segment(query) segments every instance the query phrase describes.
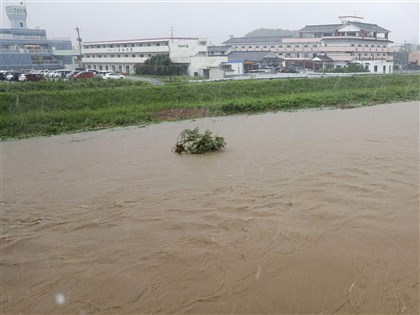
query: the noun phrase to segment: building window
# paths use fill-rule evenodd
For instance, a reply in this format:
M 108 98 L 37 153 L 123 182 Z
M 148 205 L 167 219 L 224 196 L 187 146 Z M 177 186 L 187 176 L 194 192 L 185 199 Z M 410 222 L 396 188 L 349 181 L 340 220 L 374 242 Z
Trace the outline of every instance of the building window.
M 247 47 L 252 49 L 252 46 L 249 46 Z
M 132 58 L 135 58 L 137 56 L 134 54 L 133 53 Z
M 128 58 L 128 55 L 124 55 L 125 58 Z
M 140 57 L 143 58 L 144 56 L 144 54 L 140 54 Z
M 108 65 L 106 65 L 105 68 L 105 70 L 109 70 L 108 67 Z
M 93 65 L 93 69 L 97 70 L 95 69 L 97 68 L 96 65 Z
M 375 65 L 374 68 L 374 72 L 377 72 L 378 70 L 378 66 Z
M 121 55 L 116 56 L 119 58 L 121 58 Z
M 103 66 L 101 64 L 99 67 L 99 70 L 103 70 Z

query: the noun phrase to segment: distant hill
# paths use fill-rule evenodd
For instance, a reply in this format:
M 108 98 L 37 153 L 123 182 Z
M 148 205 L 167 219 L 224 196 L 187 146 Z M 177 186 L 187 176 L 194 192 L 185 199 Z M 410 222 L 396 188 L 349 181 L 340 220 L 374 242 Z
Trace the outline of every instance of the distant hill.
M 246 34 L 245 37 L 255 37 L 274 36 L 285 36 L 296 37 L 300 36 L 298 31 L 289 30 L 277 29 L 273 29 L 261 28 L 252 31 Z

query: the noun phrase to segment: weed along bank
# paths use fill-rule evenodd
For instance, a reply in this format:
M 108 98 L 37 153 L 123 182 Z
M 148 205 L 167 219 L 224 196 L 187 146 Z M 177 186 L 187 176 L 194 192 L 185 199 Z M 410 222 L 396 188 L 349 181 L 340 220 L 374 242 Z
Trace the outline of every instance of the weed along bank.
M 338 78 L 330 77 L 311 79 L 255 80 L 195 83 L 181 82 L 167 83 L 161 86 L 153 86 L 146 82 L 134 80 L 81 80 L 45 82 L 25 82 L 17 84 L 0 83 L 0 116 L 2 120 L 0 126 L 0 135 L 2 139 L 47 135 L 107 128 L 118 126 L 141 125 L 168 120 L 177 120 L 207 116 L 217 116 L 240 113 L 254 113 L 268 111 L 286 111 L 309 108 L 340 107 L 354 107 L 393 102 L 419 100 L 420 77 L 416 75 L 370 75 Z

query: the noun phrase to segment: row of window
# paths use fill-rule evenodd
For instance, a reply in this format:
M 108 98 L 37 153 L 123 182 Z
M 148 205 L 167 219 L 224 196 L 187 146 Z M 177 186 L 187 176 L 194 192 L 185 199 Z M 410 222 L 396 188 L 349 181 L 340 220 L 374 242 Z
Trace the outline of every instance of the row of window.
M 381 48 L 379 47 L 385 48 L 388 46 L 386 45 L 377 45 L 376 47 Z M 362 47 L 362 44 L 358 44 L 357 47 Z M 355 47 L 355 44 L 352 44 L 349 46 L 354 47 Z M 370 45 L 370 47 L 374 47 L 376 46 L 372 44 L 373 45 Z M 369 45 L 366 44 L 365 47 L 369 47 Z
M 250 45 L 248 46 L 244 46 L 238 47 L 240 46 L 234 46 L 234 48 L 239 49 L 239 48 L 244 49 L 248 48 L 249 49 L 257 48 L 256 49 L 263 47 L 261 48 L 268 48 L 268 46 L 266 45 L 262 46 L 256 45 L 257 46 Z M 304 47 L 306 48 L 310 46 L 308 45 L 304 44 L 306 45 L 293 45 L 294 49 L 295 48 Z M 283 45 L 277 45 L 279 46 L 271 45 L 270 48 L 284 48 L 284 47 Z M 291 45 L 286 45 L 287 48 L 291 48 L 293 46 Z M 316 45 L 311 45 L 311 47 L 318 47 L 318 45 L 314 44 Z
M 41 35 L 29 35 L 17 34 L 13 34 L 13 39 L 18 40 L 46 40 L 46 37 Z
M 297 44 L 295 45 L 282 45 L 274 46 L 276 45 L 271 45 L 270 48 L 285 48 L 283 47 L 290 48 L 298 48 L 302 47 L 304 48 L 313 47 L 315 48 L 319 46 L 316 44 L 310 45 L 306 44 L 302 45 Z M 256 45 L 257 46 L 251 45 L 247 46 L 234 46 L 234 48 L 239 49 L 250 49 L 267 48 L 270 47 L 266 45 L 262 46 Z M 378 48 L 385 48 L 388 46 L 386 45 L 376 45 Z M 351 44 L 350 46 L 355 48 L 355 44 Z M 357 47 L 362 47 L 362 44 L 358 44 Z M 375 47 L 376 46 L 375 45 L 371 44 L 370 47 Z M 365 47 L 369 47 L 369 44 L 368 46 L 366 43 Z M 326 46 L 329 44 L 325 43 L 324 45 Z
M 13 12 L 17 12 L 26 13 L 26 8 L 19 8 L 13 7 L 12 10 Z
M 151 57 L 156 54 L 127 54 L 123 55 L 119 54 L 114 54 L 106 55 L 108 54 L 102 55 L 93 55 L 88 54 L 84 55 L 84 58 L 147 58 Z
M 96 45 L 84 45 L 85 50 L 86 49 L 103 48 L 113 48 L 132 47 L 154 47 L 163 46 L 167 46 L 170 44 L 167 42 L 151 42 L 147 43 L 142 43 L 122 44 L 116 44 Z

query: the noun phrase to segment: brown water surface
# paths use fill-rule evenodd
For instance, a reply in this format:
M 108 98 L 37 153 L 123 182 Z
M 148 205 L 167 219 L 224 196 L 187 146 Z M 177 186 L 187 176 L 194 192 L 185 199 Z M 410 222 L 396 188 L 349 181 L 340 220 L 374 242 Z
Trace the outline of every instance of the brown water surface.
M 2 143 L 1 291 L 2 314 L 179 313 L 298 313 L 419 314 L 419 102 L 413 102 L 344 110 L 326 110 L 201 119 L 155 125 L 6 142 Z M 225 151 L 201 156 L 179 155 L 171 152 L 179 131 L 197 126 L 224 136 L 227 142 Z

